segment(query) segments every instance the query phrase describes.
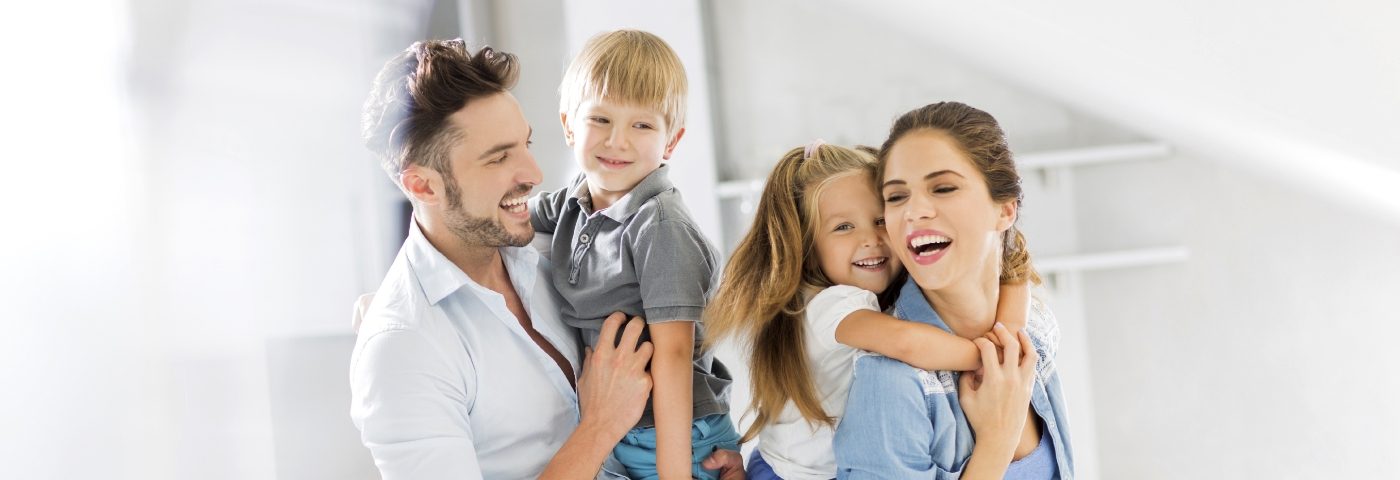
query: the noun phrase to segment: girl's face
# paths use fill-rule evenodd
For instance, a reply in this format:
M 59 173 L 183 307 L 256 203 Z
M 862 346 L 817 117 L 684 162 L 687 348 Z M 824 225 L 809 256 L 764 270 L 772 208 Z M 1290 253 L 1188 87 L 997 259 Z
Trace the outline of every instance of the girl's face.
M 923 290 L 938 290 L 958 282 L 995 282 L 999 277 L 1002 233 L 1013 224 L 1016 214 L 1014 202 L 1000 203 L 992 200 L 982 174 L 951 137 L 942 132 L 925 129 L 908 133 L 894 144 L 890 151 L 881 185 L 889 238 L 897 245 L 893 249 Z
M 855 286 L 876 293 L 883 292 L 900 272 L 900 261 L 892 256 L 885 230 L 881 204 L 868 175 L 861 173 L 835 178 L 824 188 L 817 200 L 820 218 L 815 226 L 815 248 L 822 271 L 832 283 Z

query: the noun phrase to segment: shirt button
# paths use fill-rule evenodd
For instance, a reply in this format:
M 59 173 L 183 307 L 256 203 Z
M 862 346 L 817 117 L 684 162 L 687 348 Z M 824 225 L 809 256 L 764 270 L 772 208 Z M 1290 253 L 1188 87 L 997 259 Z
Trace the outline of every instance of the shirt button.
M 579 240 L 582 243 L 588 243 L 591 239 L 590 235 L 589 235 L 585 233 L 580 235 Z

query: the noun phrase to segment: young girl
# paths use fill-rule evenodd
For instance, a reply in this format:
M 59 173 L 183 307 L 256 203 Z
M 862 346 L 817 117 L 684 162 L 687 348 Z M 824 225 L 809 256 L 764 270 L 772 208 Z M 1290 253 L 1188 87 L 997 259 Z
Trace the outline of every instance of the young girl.
M 751 350 L 750 367 L 755 419 L 740 442 L 761 439 L 749 462 L 749 479 L 831 479 L 837 475 L 832 443 L 835 425 L 844 411 L 855 356 L 860 349 L 880 353 L 925 370 L 976 370 L 981 364 L 978 349 L 972 342 L 929 325 L 897 319 L 882 312 L 902 285 L 903 271 L 886 238 L 882 205 L 874 183 L 875 157 L 868 151 L 817 143 L 789 151 L 770 174 L 752 226 L 727 263 L 719 290 L 705 314 L 709 342 L 734 337 Z M 1028 290 L 1024 285 L 1002 287 L 997 318 L 1012 329 L 1025 324 Z

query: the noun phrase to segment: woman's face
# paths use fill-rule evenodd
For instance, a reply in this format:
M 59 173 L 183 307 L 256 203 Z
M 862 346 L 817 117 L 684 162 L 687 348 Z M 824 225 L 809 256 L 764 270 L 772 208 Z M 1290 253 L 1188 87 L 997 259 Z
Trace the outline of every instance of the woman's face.
M 1014 202 L 999 203 L 992 200 L 983 175 L 951 137 L 940 131 L 920 129 L 908 133 L 898 140 L 890 150 L 881 186 L 887 230 L 895 252 L 917 283 L 925 290 L 939 290 L 959 282 L 979 282 L 995 281 L 999 276 L 1002 233 L 1012 225 L 1016 214 Z
M 873 189 L 869 174 L 859 173 L 835 178 L 821 190 L 817 206 L 819 218 L 814 231 L 815 248 L 823 273 L 835 284 L 855 286 L 878 294 L 884 291 L 901 270 L 899 260 L 891 256 L 891 242 L 887 239 L 880 197 Z

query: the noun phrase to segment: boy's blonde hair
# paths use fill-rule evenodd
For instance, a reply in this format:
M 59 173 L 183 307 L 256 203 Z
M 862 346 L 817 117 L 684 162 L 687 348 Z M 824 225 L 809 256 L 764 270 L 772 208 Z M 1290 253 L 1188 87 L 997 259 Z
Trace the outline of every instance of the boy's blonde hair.
M 587 100 L 607 99 L 654 109 L 662 113 L 668 134 L 684 127 L 686 109 L 687 81 L 685 69 L 677 54 L 658 36 L 644 31 L 624 29 L 601 33 L 590 39 L 568 68 L 560 85 L 560 112 L 574 118 L 580 104 Z

